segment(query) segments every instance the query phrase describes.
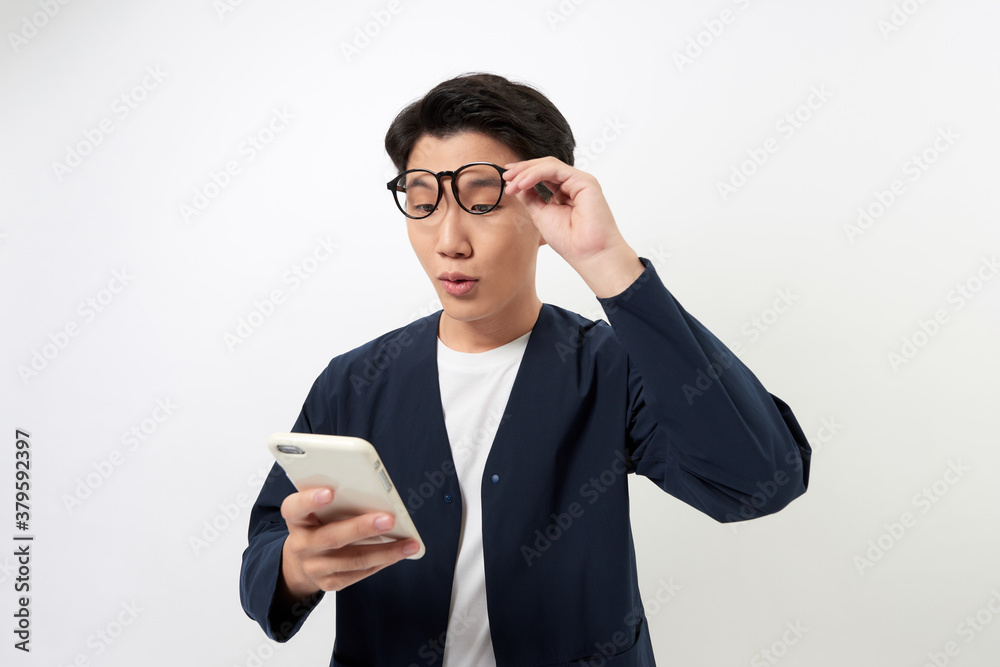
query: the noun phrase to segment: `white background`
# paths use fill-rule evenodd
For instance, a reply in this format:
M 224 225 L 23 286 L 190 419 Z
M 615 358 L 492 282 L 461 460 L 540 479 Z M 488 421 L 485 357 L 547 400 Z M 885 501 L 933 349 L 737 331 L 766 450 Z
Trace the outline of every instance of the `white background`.
M 641 582 L 658 662 L 663 665 L 920 666 L 925 664 L 996 665 L 1000 649 L 997 399 L 1000 280 L 996 280 L 1000 77 L 997 3 L 985 0 L 797 2 L 451 2 L 349 3 L 243 1 L 230 10 L 210 0 L 169 2 L 74 1 L 45 13 L 40 2 L 5 0 L 0 11 L 0 310 L 3 314 L 0 435 L 0 630 L 3 664 L 178 665 L 327 665 L 333 640 L 332 595 L 287 645 L 274 646 L 239 607 L 238 575 L 249 510 L 268 465 L 265 436 L 290 429 L 312 381 L 331 357 L 438 308 L 384 185 L 394 171 L 383 149 L 384 132 L 399 109 L 447 77 L 478 69 L 538 85 L 568 117 L 578 141 L 577 165 L 598 176 L 627 240 L 654 263 L 674 295 L 750 365 L 768 389 L 789 402 L 815 449 L 809 492 L 776 516 L 734 526 L 717 524 L 639 479 L 630 480 Z M 31 654 L 14 650 L 14 456 L 16 428 L 31 432 Z M 542 248 L 538 281 L 542 299 L 596 317 L 599 305 L 579 278 L 549 248 Z M 284 299 L 240 345 L 224 340 L 275 289 Z M 293 117 L 278 133 L 265 133 L 276 109 Z M 223 188 L 211 185 L 230 160 L 240 168 Z M 319 239 L 339 245 L 331 258 L 313 260 Z M 193 216 L 182 213 L 199 192 L 209 196 Z M 298 286 L 289 277 L 296 266 L 314 269 Z M 250 158 L 248 136 L 271 140 Z M 859 207 L 878 214 L 859 226 Z M 122 439 L 135 426 L 144 440 Z

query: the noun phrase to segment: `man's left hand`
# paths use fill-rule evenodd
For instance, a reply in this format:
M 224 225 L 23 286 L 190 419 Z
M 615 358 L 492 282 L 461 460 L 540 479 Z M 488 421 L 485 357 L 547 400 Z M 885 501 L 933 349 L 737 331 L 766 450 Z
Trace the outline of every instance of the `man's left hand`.
M 514 196 L 525 205 L 543 239 L 579 273 L 598 297 L 611 297 L 623 292 L 645 270 L 636 253 L 627 243 L 619 230 L 600 186 L 595 177 L 551 156 L 504 165 L 505 194 Z M 554 193 L 547 203 L 533 187 L 540 183 Z

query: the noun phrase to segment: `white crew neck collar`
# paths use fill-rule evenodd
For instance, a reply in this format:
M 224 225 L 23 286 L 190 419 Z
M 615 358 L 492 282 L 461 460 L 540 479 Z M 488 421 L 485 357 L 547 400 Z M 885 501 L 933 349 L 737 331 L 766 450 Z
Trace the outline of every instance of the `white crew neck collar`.
M 531 331 L 497 348 L 477 353 L 460 352 L 447 347 L 438 336 L 437 341 L 438 363 L 450 366 L 457 366 L 463 368 L 484 368 L 511 363 L 520 359 L 526 347 Z

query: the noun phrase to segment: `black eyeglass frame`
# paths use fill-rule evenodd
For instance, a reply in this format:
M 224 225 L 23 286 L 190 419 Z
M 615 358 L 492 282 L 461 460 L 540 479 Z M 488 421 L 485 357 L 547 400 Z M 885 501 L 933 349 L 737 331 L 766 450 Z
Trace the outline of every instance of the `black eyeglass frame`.
M 506 182 L 502 176 L 506 169 L 490 162 L 473 162 L 461 166 L 457 169 L 452 171 L 442 171 L 436 173 L 426 169 L 412 169 L 403 172 L 387 183 L 387 189 L 391 191 L 398 209 L 408 218 L 419 220 L 425 219 L 435 212 L 443 195 L 442 177 L 451 176 L 451 189 L 456 201 L 463 210 L 474 215 L 483 215 L 491 212 L 498 206 L 504 195 Z M 458 194 L 457 177 L 460 172 L 468 167 L 482 165 L 491 166 L 498 171 L 501 183 L 500 194 L 496 202 L 488 210 L 478 211 L 473 211 L 467 208 L 462 203 Z M 400 202 L 397 194 L 399 191 L 400 181 L 405 175 L 416 172 L 422 172 L 434 176 L 437 182 L 438 195 L 433 207 L 425 216 L 415 216 L 408 213 Z

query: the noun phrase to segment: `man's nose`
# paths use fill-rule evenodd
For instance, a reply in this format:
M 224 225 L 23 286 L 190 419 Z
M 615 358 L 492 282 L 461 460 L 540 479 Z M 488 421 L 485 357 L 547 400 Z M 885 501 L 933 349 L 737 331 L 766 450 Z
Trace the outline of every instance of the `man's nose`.
M 467 218 L 472 216 L 462 209 L 455 200 L 454 196 L 449 187 L 442 195 L 441 201 L 435 213 L 441 216 L 438 228 L 438 236 L 437 251 L 448 256 L 470 256 L 472 250 L 467 231 Z

